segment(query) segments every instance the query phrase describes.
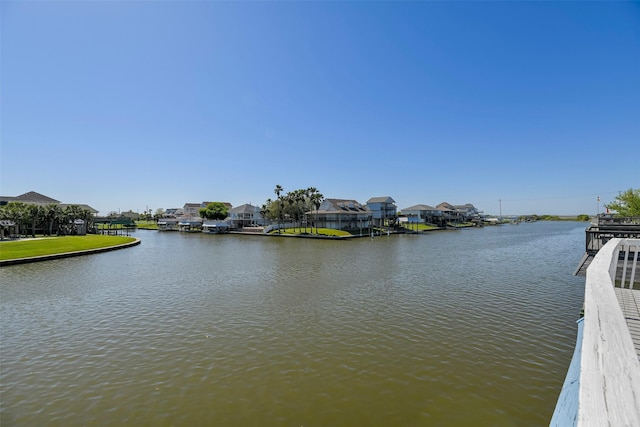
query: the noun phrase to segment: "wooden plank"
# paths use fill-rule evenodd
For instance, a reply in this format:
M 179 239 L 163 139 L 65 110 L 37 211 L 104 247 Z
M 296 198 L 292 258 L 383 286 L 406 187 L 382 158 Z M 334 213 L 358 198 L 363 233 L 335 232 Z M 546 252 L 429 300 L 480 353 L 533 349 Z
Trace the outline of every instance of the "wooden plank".
M 640 361 L 640 291 L 638 290 L 615 288 L 616 295 L 624 316 L 639 359 Z

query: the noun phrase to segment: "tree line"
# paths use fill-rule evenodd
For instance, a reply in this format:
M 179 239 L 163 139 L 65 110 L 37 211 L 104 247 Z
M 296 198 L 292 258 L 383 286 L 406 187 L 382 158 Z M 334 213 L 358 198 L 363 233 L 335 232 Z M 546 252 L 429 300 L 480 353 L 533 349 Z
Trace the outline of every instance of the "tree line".
M 44 235 L 64 235 L 73 234 L 75 231 L 74 220 L 79 219 L 84 220 L 88 230 L 92 222 L 93 216 L 91 211 L 78 205 L 69 205 L 63 208 L 55 204 L 44 205 L 30 204 L 22 202 L 11 202 L 0 207 L 0 219 L 10 221 L 14 223 L 17 229 L 17 234 L 22 235 L 30 235 L 35 238 L 36 230 L 40 231 Z
M 276 197 L 275 201 L 270 198 L 262 205 L 260 212 L 264 218 L 277 222 L 280 230 L 280 226 L 287 222 L 293 222 L 295 232 L 296 223 L 301 231 L 303 222 L 306 213 L 318 209 L 324 200 L 324 196 L 315 187 L 311 187 L 290 191 L 285 193 L 283 187 L 278 184 L 274 190 Z M 317 222 L 316 224 L 316 234 L 317 232 Z

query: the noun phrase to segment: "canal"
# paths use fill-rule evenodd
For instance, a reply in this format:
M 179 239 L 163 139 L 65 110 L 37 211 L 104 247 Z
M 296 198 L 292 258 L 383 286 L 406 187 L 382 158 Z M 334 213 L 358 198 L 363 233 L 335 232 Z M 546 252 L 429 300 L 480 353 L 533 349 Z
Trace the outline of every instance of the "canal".
M 539 222 L 417 235 L 403 235 L 336 241 L 254 236 L 190 234 L 139 230 L 133 234 L 143 240 L 139 246 L 110 253 L 2 268 L 0 290 L 1 339 L 0 356 L 0 426 L 390 426 L 548 426 L 572 354 L 584 290 L 584 278 L 571 276 L 583 253 L 586 223 Z

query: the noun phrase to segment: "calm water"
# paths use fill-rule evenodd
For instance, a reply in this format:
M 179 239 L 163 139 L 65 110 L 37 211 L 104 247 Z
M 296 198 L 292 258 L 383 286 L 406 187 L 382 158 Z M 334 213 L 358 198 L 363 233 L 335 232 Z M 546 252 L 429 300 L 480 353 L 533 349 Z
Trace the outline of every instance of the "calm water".
M 582 305 L 585 279 L 571 276 L 584 250 L 584 223 L 541 222 L 449 232 L 330 241 L 227 235 L 208 235 L 138 231 L 143 244 L 129 249 L 84 257 L 2 268 L 0 290 L 1 325 L 0 420 L 1 426 L 390 426 L 547 426 L 574 349 L 577 319 Z

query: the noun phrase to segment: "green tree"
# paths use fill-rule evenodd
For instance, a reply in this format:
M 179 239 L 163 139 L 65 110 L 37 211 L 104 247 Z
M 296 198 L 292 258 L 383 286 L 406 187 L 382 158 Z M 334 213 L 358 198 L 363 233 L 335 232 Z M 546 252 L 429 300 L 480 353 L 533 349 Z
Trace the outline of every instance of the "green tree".
M 158 219 L 159 219 L 163 217 L 165 213 L 165 210 L 162 208 L 158 208 L 155 213 L 153 217 L 153 218 L 157 223 Z
M 27 211 L 28 205 L 22 202 L 9 202 L 5 207 L 4 211 L 5 219 L 11 220 L 16 224 L 17 228 L 17 235 L 26 235 L 26 231 L 24 229 L 24 224 L 27 220 L 28 215 Z
M 282 233 L 281 232 L 280 224 L 283 223 L 284 205 L 284 201 L 281 195 L 283 191 L 283 187 L 281 185 L 277 184 L 274 190 L 274 192 L 277 196 L 278 202 L 277 200 L 278 206 L 278 233 Z
M 276 185 L 274 192 L 277 196 L 276 200 L 267 199 L 266 203 L 262 205 L 260 212 L 263 217 L 272 221 L 277 221 L 279 225 L 279 232 L 281 232 L 281 225 L 284 221 L 285 217 L 293 222 L 294 233 L 297 227 L 302 233 L 302 222 L 306 215 L 311 218 L 312 209 L 319 207 L 322 202 L 323 197 L 315 187 L 295 190 L 285 193 L 283 189 L 280 185 Z M 305 233 L 307 226 L 305 224 Z M 310 231 L 313 232 L 313 226 Z
M 39 205 L 31 204 L 27 206 L 28 220 L 30 222 L 31 228 L 31 234 L 34 239 L 36 235 L 35 231 L 39 224 L 40 225 L 43 219 L 44 215 L 44 209 Z
M 318 210 L 324 199 L 324 196 L 316 190 L 314 189 L 315 191 L 312 193 L 310 198 L 312 206 L 315 208 L 316 212 L 315 222 L 316 230 L 316 234 L 318 234 L 318 226 L 317 222 L 318 214 Z
M 205 208 L 201 208 L 199 211 L 200 216 L 206 219 L 223 220 L 227 217 L 228 212 L 228 208 L 224 203 L 220 202 L 210 202 Z
M 616 212 L 616 216 L 621 217 L 627 217 L 640 216 L 640 189 L 634 189 L 630 188 L 616 197 L 614 202 L 604 205 L 608 209 Z
M 52 235 L 54 226 L 59 220 L 60 214 L 61 214 L 61 210 L 59 206 L 55 204 L 49 204 L 44 207 L 44 220 L 47 226 L 48 234 L 50 236 Z

